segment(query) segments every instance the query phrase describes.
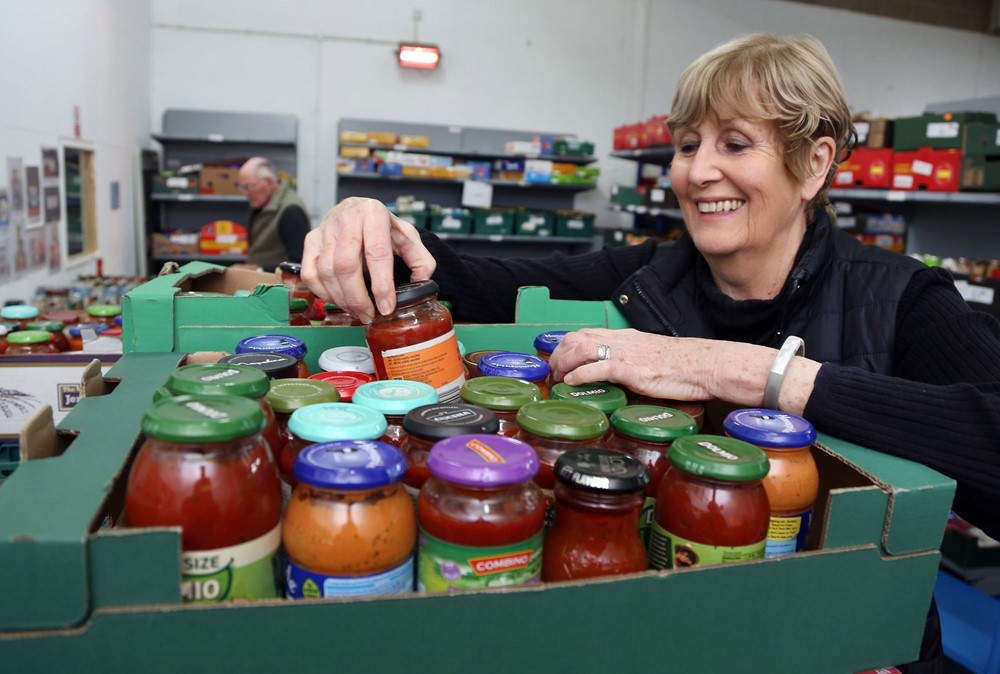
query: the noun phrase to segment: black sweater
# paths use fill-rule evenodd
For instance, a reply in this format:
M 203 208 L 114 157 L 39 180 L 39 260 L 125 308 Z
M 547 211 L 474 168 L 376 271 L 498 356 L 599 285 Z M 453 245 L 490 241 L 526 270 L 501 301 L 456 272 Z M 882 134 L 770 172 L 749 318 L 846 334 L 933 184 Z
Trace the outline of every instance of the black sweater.
M 893 376 L 879 375 L 857 368 L 827 364 L 822 365 L 804 414 L 820 431 L 854 443 L 925 464 L 958 482 L 954 511 L 995 538 L 1000 538 L 1000 324 L 992 316 L 971 310 L 956 291 L 948 276 L 939 270 L 929 268 L 916 274 L 904 294 L 898 310 Z M 547 285 L 554 299 L 607 300 L 630 274 L 649 261 L 655 250 L 654 242 L 574 256 L 559 254 L 537 259 L 506 259 L 459 255 L 434 235 L 423 230 L 421 238 L 439 264 L 433 278 L 441 288 L 440 297 L 454 302 L 456 322 L 513 322 L 517 288 L 527 285 Z M 719 330 L 720 336 L 754 343 L 753 330 L 741 323 L 737 331 Z M 706 301 L 719 312 L 734 313 L 732 301 L 721 308 L 707 292 Z M 397 265 L 396 278 L 401 281 L 410 278 L 405 266 Z M 766 311 L 759 301 L 751 300 L 753 312 Z

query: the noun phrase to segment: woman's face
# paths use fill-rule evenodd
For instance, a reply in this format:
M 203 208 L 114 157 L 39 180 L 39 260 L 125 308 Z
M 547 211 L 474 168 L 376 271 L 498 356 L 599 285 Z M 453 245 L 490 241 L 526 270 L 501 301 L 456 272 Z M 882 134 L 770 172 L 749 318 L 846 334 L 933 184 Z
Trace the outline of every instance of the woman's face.
M 762 254 L 784 244 L 797 247 L 805 230 L 805 209 L 809 199 L 803 186 L 787 169 L 784 163 L 782 143 L 776 126 L 770 122 L 754 122 L 731 116 L 720 120 L 709 118 L 689 127 L 678 129 L 674 139 L 676 151 L 670 173 L 672 188 L 678 198 L 687 228 L 696 246 L 704 255 L 718 258 L 740 254 Z

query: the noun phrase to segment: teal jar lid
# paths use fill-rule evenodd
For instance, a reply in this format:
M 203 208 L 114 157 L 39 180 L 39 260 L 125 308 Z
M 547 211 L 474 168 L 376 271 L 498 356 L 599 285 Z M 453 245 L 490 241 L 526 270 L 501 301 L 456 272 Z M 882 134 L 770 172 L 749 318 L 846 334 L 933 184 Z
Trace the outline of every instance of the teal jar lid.
M 577 440 L 584 440 L 596 438 L 605 434 L 609 428 L 608 416 L 595 408 L 576 401 L 544 400 L 530 403 L 520 408 L 516 415 L 516 422 L 522 430 L 544 437 Z
M 485 375 L 467 380 L 463 385 L 460 392 L 461 397 L 464 402 L 493 410 L 508 411 L 515 411 L 527 404 L 543 400 L 540 388 L 535 384 L 528 381 L 501 376 L 489 376 Z
M 435 388 L 426 383 L 406 380 L 381 380 L 364 383 L 356 389 L 352 397 L 352 403 L 376 410 L 384 415 L 402 416 L 416 407 L 438 403 L 439 397 Z
M 702 477 L 733 482 L 759 480 L 765 477 L 769 470 L 769 461 L 763 450 L 756 446 L 738 439 L 721 436 L 697 434 L 679 438 L 672 443 L 667 455 L 672 465 L 687 472 Z
M 53 334 L 45 330 L 23 330 L 8 334 L 6 337 L 8 344 L 40 344 L 50 342 Z
M 109 318 L 121 314 L 121 307 L 117 305 L 105 304 L 95 304 L 87 307 L 87 314 L 94 317 Z
M 691 415 L 675 409 L 651 405 L 627 405 L 614 411 L 610 418 L 611 426 L 620 434 L 647 442 L 672 442 L 681 437 L 696 434 L 698 430 L 696 421 Z
M 549 400 L 568 400 L 577 401 L 593 407 L 608 415 L 627 404 L 627 398 L 623 389 L 609 383 L 597 382 L 576 386 L 567 385 L 564 381 L 553 385 L 549 395 Z
M 295 378 L 274 379 L 270 383 L 270 388 L 266 395 L 267 402 L 275 412 L 289 414 L 299 409 L 315 404 L 339 402 L 341 398 L 336 387 L 328 382 L 318 380 Z
M 35 306 L 21 304 L 19 305 L 10 305 L 0 308 L 0 317 L 10 320 L 16 320 L 21 321 L 34 319 L 39 315 L 39 311 Z
M 183 443 L 212 443 L 229 441 L 261 432 L 265 419 L 261 407 L 252 400 L 230 395 L 186 395 L 161 399 L 146 410 L 142 423 L 142 430 L 148 436 L 159 439 Z
M 172 372 L 166 384 L 167 388 L 176 395 L 192 394 L 211 395 L 227 394 L 251 398 L 260 398 L 268 392 L 270 381 L 262 370 L 248 366 L 234 364 L 212 363 L 214 364 L 193 364 L 179 367 Z
M 370 408 L 349 403 L 336 402 L 315 404 L 294 411 L 288 421 L 288 430 L 298 438 L 311 442 L 326 442 L 336 440 L 368 440 L 381 438 L 387 428 L 387 421 L 382 413 Z

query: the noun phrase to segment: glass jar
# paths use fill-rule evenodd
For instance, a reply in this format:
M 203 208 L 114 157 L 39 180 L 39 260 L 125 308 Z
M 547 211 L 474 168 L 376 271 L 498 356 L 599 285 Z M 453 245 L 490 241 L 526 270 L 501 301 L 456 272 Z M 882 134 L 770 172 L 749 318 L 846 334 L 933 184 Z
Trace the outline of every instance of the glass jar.
M 478 368 L 478 364 L 481 359 L 487 355 L 495 353 L 501 353 L 501 350 L 478 350 L 476 351 L 468 352 L 462 355 L 463 364 L 465 368 L 468 378 L 474 378 L 482 376 Z
M 800 416 L 775 410 L 753 408 L 732 411 L 725 419 L 723 424 L 726 434 L 762 448 L 769 460 L 771 466 L 763 484 L 770 504 L 770 521 L 765 552 L 765 558 L 798 552 L 805 549 L 813 508 L 819 489 L 819 474 L 811 449 L 817 435 L 812 424 Z
M 48 332 L 52 335 L 52 340 L 58 352 L 64 352 L 69 350 L 69 341 L 64 331 L 65 327 L 63 323 L 57 321 L 39 320 L 30 322 L 26 325 L 28 330 L 43 330 Z
M 296 358 L 298 369 L 298 377 L 308 379 L 310 372 L 304 360 L 307 350 L 305 343 L 301 340 L 292 336 L 276 334 L 269 334 L 250 337 L 242 340 L 237 344 L 235 350 L 236 354 L 249 353 L 278 353 Z
M 538 386 L 530 382 L 507 377 L 489 376 L 480 376 L 465 383 L 461 390 L 461 396 L 464 402 L 494 411 L 499 420 L 499 434 L 509 437 L 515 437 L 519 430 L 516 420 L 517 411 L 526 404 L 543 400 L 541 391 Z
M 360 326 L 364 325 L 361 321 L 353 317 L 336 304 L 326 303 L 324 306 L 324 312 L 323 325 L 330 326 Z
M 318 360 L 319 367 L 326 372 L 337 372 L 356 371 L 374 375 L 375 373 L 374 363 L 371 352 L 367 347 L 355 346 L 342 346 L 324 350 Z
M 57 310 L 44 313 L 41 317 L 42 320 L 51 321 L 57 321 L 63 323 L 67 328 L 80 322 L 80 317 L 79 312 L 68 310 Z
M 382 440 L 401 448 L 406 435 L 403 425 L 403 420 L 408 412 L 414 408 L 438 403 L 438 396 L 434 388 L 427 384 L 402 380 L 392 380 L 390 381 L 375 381 L 359 386 L 354 394 L 353 400 L 354 404 L 374 409 L 384 415 L 387 423 L 387 428 Z
M 299 297 L 291 297 L 289 300 L 289 326 L 311 326 L 311 322 L 308 316 L 310 304 L 307 300 Z
M 292 378 L 298 375 L 298 362 L 295 358 L 282 354 L 262 352 L 252 352 L 254 353 L 234 354 L 223 357 L 217 362 L 225 364 L 234 364 L 252 367 L 261 371 L 271 380 Z
M 556 484 L 555 489 L 556 513 L 552 526 L 545 533 L 542 580 L 550 582 L 645 571 L 648 567 L 645 546 L 637 525 L 644 500 L 644 490 L 649 481 L 649 473 L 639 459 L 617 452 L 604 449 L 582 449 L 569 451 L 560 456 L 555 465 Z
M 389 315 L 376 315 L 366 329 L 366 340 L 373 356 L 376 378 L 380 380 L 399 379 L 428 383 L 436 389 L 441 402 L 455 402 L 459 400 L 459 390 L 466 379 L 450 312 L 437 299 L 438 285 L 430 280 L 404 284 L 396 287 L 396 309 Z
M 671 464 L 660 482 L 648 550 L 650 568 L 661 569 L 763 559 L 769 520 L 769 506 L 762 480 L 768 473 L 768 458 L 758 447 L 733 438 L 705 435 L 691 435 L 674 440 L 668 453 Z
M 88 322 L 93 323 L 102 323 L 110 328 L 115 324 L 115 318 L 121 314 L 121 307 L 117 305 L 107 304 L 91 304 L 86 310 Z
M 336 387 L 340 396 L 341 402 L 352 402 L 354 394 L 359 387 L 367 383 L 375 381 L 374 376 L 366 373 L 345 371 L 347 372 L 321 372 L 310 376 L 309 379 L 328 382 Z
M 551 495 L 555 484 L 553 469 L 558 457 L 571 449 L 594 448 L 603 447 L 602 440 L 610 426 L 607 417 L 596 409 L 576 401 L 555 401 L 549 400 L 523 405 L 515 417 L 520 430 L 516 437 L 531 444 L 539 455 L 541 465 L 535 480 L 547 495 Z
M 538 386 L 544 399 L 549 398 L 550 382 L 550 369 L 546 360 L 533 355 L 513 352 L 499 352 L 485 355 L 481 358 L 478 364 L 480 374 L 486 376 L 498 376 L 527 381 Z
M 554 385 L 549 397 L 554 400 L 571 400 L 581 402 L 597 409 L 609 417 L 616 410 L 627 405 L 627 398 L 623 389 L 610 383 L 597 382 L 576 386 L 567 385 L 564 381 Z
M 126 516 L 129 527 L 181 527 L 182 595 L 185 601 L 206 602 L 279 597 L 279 585 L 274 572 L 280 539 L 280 487 L 276 467 L 259 432 L 265 418 L 259 406 L 248 399 L 231 396 L 183 396 L 162 399 L 147 410 L 141 423 L 146 440 L 137 453 L 126 488 Z
M 634 456 L 645 465 L 650 474 L 640 525 L 640 532 L 644 541 L 648 542 L 654 511 L 656 492 L 663 475 L 670 464 L 667 456 L 671 443 L 678 438 L 697 434 L 697 425 L 691 416 L 677 410 L 651 405 L 627 405 L 614 411 L 610 418 L 612 430 L 606 440 L 606 448 Z
M 705 416 L 705 403 L 696 401 L 684 401 L 668 399 L 662 399 L 644 395 L 637 394 L 627 390 L 628 404 L 636 406 L 645 405 L 664 407 L 677 410 L 686 413 L 694 419 L 697 425 L 699 434 L 705 432 L 704 422 Z
M 282 445 L 274 412 L 268 403 L 266 397 L 271 381 L 259 370 L 246 366 L 215 363 L 213 364 L 195 364 L 180 366 L 173 371 L 165 385 L 173 395 L 195 394 L 200 395 L 232 395 L 254 400 L 261 408 L 265 422 L 261 433 L 276 461 L 278 456 L 277 449 Z
M 416 538 L 416 519 L 413 506 L 399 482 L 407 465 L 399 449 L 391 445 L 375 441 L 339 441 L 311 445 L 295 459 L 294 472 L 297 483 L 285 515 L 282 534 L 286 557 L 286 596 L 291 599 L 342 597 L 407 593 L 413 591 Z
M 440 403 L 414 407 L 403 418 L 403 428 L 406 434 L 401 445 L 409 465 L 404 483 L 413 500 L 430 474 L 427 464 L 427 459 L 433 445 L 440 440 L 459 435 L 476 434 L 495 434 L 499 429 L 499 421 L 493 412 L 477 406 L 459 403 L 455 404 Z
M 0 318 L 9 321 L 13 321 L 18 323 L 21 330 L 26 330 L 28 323 L 36 320 L 39 315 L 39 310 L 34 306 L 21 304 L 3 306 L 0 310 Z
M 51 333 L 45 330 L 21 330 L 6 335 L 7 343 L 5 354 L 10 356 L 19 355 L 32 355 L 55 354 L 59 352 Z
M 292 412 L 288 422 L 289 439 L 284 446 L 278 462 L 283 485 L 283 495 L 286 501 L 296 483 L 293 470 L 296 458 L 303 449 L 314 444 L 344 440 L 374 440 L 383 436 L 387 426 L 385 418 L 382 414 L 374 410 L 344 402 L 330 402 L 310 405 Z
M 418 501 L 419 542 L 417 580 L 417 591 L 431 593 L 537 583 L 540 577 L 545 509 L 542 496 L 532 478 L 538 469 L 538 459 L 531 446 L 517 440 L 493 434 L 458 435 L 438 442 L 428 457 L 430 476 L 420 491 Z
M 322 317 L 316 314 L 314 307 L 316 296 L 303 281 L 301 278 L 301 264 L 286 261 L 279 264 L 278 269 L 281 276 L 282 282 L 288 289 L 290 299 L 293 298 L 300 298 L 306 300 L 308 306 L 307 311 L 307 318 L 311 320 L 320 320 Z
M 291 438 L 288 428 L 288 422 L 291 415 L 296 410 L 315 404 L 339 402 L 341 397 L 333 385 L 326 382 L 295 378 L 271 380 L 266 399 L 274 413 L 278 432 L 278 446 L 272 448 L 274 455 L 280 459 L 284 446 Z
M 552 353 L 568 332 L 564 330 L 558 330 L 554 331 L 548 331 L 541 333 L 535 337 L 533 344 L 537 356 L 548 361 Z

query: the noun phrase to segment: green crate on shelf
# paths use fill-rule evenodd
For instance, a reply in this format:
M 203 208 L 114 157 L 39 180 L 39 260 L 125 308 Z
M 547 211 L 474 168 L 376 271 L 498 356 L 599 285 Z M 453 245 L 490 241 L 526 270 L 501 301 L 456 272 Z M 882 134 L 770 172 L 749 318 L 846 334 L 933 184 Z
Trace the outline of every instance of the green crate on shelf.
M 0 441 L 0 484 L 13 473 L 20 463 L 19 445 L 17 441 Z
M 625 205 L 644 205 L 646 200 L 645 191 L 633 186 L 614 184 L 616 185 L 612 185 L 610 202 L 614 204 Z
M 555 224 L 555 232 L 557 236 L 569 236 L 588 237 L 592 235 L 594 228 L 595 214 L 586 212 L 564 210 L 556 211 Z
M 581 156 L 594 155 L 595 145 L 589 141 L 582 141 L 574 139 L 560 138 L 553 141 L 553 155 Z
M 472 216 L 469 212 L 443 211 L 441 212 L 432 212 L 430 215 L 430 230 L 434 232 L 454 234 L 467 234 L 471 232 L 472 226 Z
M 427 228 L 428 220 L 428 213 L 425 211 L 402 211 L 396 214 L 399 218 L 408 222 L 419 228 Z
M 485 234 L 508 235 L 513 233 L 515 212 L 508 209 L 480 209 L 473 212 L 473 218 L 472 231 L 476 234 Z
M 555 228 L 555 215 L 552 211 L 529 210 L 518 210 L 515 222 L 515 234 L 529 236 L 550 236 L 554 234 Z

